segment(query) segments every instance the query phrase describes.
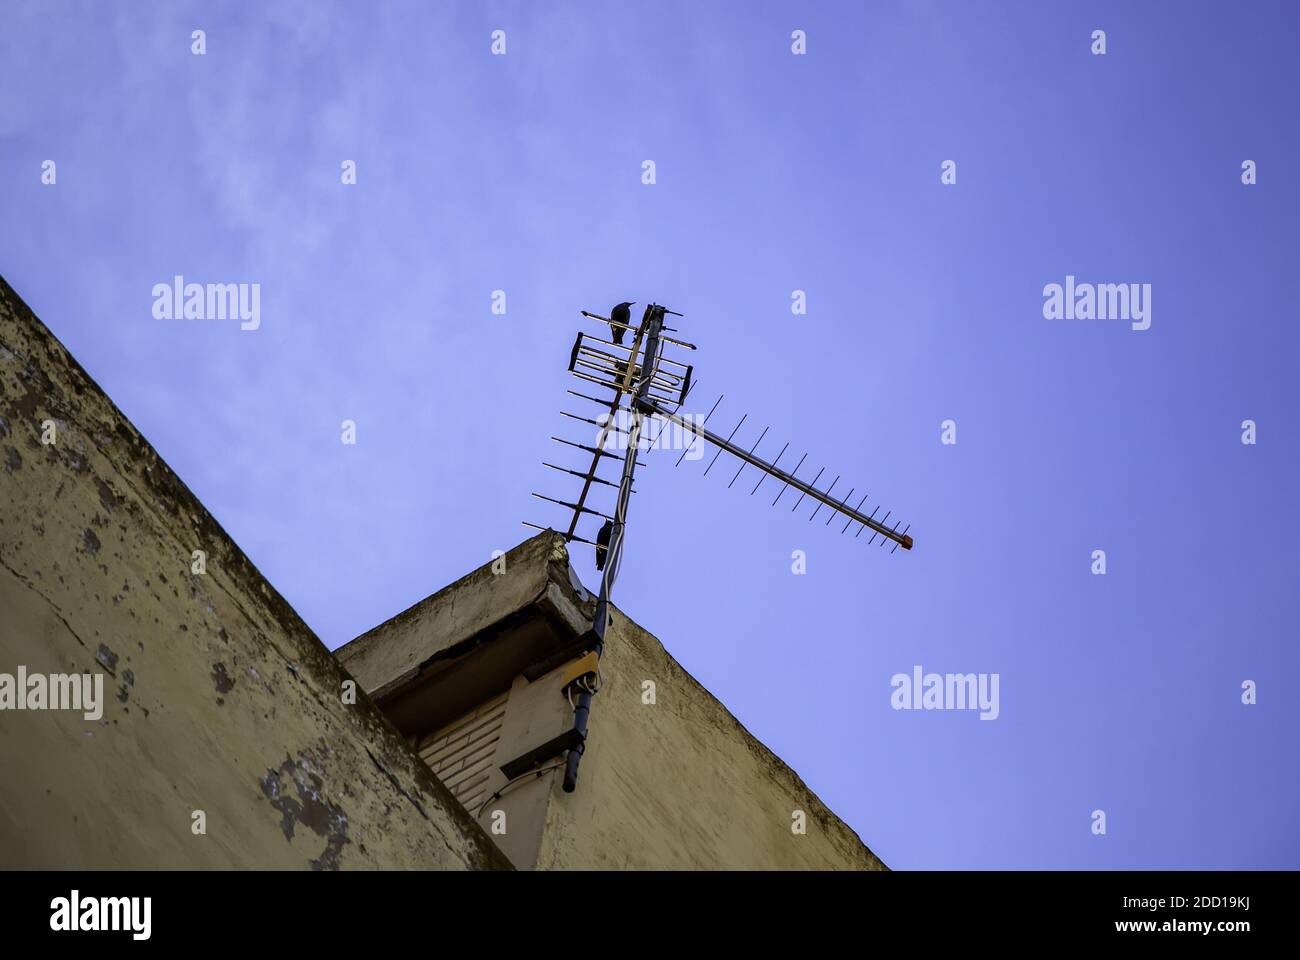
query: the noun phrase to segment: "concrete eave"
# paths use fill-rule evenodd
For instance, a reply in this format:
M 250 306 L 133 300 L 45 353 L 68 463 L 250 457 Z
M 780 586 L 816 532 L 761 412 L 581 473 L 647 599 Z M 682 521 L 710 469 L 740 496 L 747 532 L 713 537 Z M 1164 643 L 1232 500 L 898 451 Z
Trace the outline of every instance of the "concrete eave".
M 582 651 L 584 634 L 590 627 L 595 600 L 572 571 L 563 535 L 547 530 L 515 547 L 498 560 L 490 562 L 338 649 L 336 656 L 404 735 L 425 730 L 455 718 L 492 695 L 506 689 L 518 674 L 537 675 Z

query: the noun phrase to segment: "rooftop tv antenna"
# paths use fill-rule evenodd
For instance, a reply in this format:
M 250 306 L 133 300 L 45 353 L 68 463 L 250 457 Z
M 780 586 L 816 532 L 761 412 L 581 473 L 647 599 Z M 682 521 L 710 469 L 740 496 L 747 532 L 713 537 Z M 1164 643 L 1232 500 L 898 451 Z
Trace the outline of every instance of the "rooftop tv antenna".
M 808 455 L 803 455 L 790 473 L 778 466 L 790 445 L 786 443 L 771 463 L 755 454 L 767 433 L 766 427 L 748 448 L 733 442 L 748 416 L 743 416 L 726 438 L 706 428 L 722 397 L 699 422 L 678 412 L 698 382 L 693 380 L 693 367 L 666 354 L 671 349 L 694 351 L 696 345 L 667 335 L 678 331 L 665 325 L 665 316 L 684 316 L 654 303 L 647 305 L 639 326 L 582 310 L 583 316 L 610 326 L 614 340 L 608 340 L 580 331 L 570 354 L 569 371 L 579 380 L 613 392 L 602 398 L 569 389 L 571 395 L 606 408 L 599 420 L 562 411 L 564 416 L 600 428 L 594 446 L 554 437 L 555 441 L 592 455 L 586 471 L 544 462 L 544 466 L 581 479 L 581 487 L 574 502 L 537 494 L 532 495 L 569 510 L 565 539 L 594 546 L 603 574 L 591 629 L 585 636 L 591 669 L 573 678 L 565 689 L 571 700 L 576 689 L 574 729 L 570 732 L 563 789 L 572 793 L 585 745 L 590 706 L 599 684 L 598 661 L 603 652 L 611 592 L 620 569 L 629 499 L 634 492 L 633 481 L 647 424 L 659 426 L 647 448 L 653 448 L 670 425 L 692 438 L 676 465 L 697 445 L 705 443 L 717 448 L 706 475 L 724 452 L 741 462 L 728 486 L 734 485 L 747 466 L 761 473 L 750 494 L 754 495 L 769 476 L 782 485 L 771 505 L 776 506 L 789 489 L 797 493 L 791 512 L 810 499 L 816 504 L 808 520 L 816 519 L 823 507 L 828 508 L 827 526 L 838 517 L 846 519 L 841 534 L 857 523 L 857 537 L 870 528 L 870 543 L 893 544 L 891 551 L 913 549 L 910 526 L 889 525 L 891 511 L 878 518 L 879 505 L 869 515 L 862 512 L 868 494 L 850 506 L 856 487 L 837 498 L 840 475 L 823 489 L 817 486 L 826 470 L 823 466 L 808 482 L 797 476 Z M 616 488 L 617 494 L 611 515 L 588 505 L 589 496 L 596 486 Z M 604 519 L 601 532 L 592 539 L 577 534 L 579 523 L 588 517 Z M 608 460 L 622 465 L 618 482 L 599 475 L 599 468 Z M 622 453 L 607 450 L 608 442 L 617 436 Z M 621 343 L 627 333 L 633 334 L 631 344 Z M 525 521 L 525 525 L 545 530 L 543 526 Z

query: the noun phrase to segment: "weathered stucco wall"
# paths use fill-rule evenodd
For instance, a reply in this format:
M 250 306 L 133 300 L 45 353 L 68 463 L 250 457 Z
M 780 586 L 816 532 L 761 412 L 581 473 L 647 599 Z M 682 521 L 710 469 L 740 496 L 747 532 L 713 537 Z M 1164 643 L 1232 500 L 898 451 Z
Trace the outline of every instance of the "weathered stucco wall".
M 479 822 L 489 824 L 494 810 L 505 812 L 508 835 L 499 841 L 522 869 L 884 869 L 853 831 L 820 802 L 796 774 L 750 733 L 670 656 L 657 639 L 615 610 L 601 671 L 605 685 L 593 702 L 589 739 L 575 794 L 562 793 L 560 771 L 526 776 L 481 810 Z M 428 715 L 423 726 L 403 709 L 402 723 L 413 730 L 437 727 L 449 719 L 437 711 L 467 685 L 463 663 L 520 642 L 527 623 L 562 605 L 572 612 L 553 621 L 547 642 L 570 659 L 576 654 L 573 645 L 590 625 L 594 602 L 572 571 L 562 535 L 547 531 L 513 548 L 496 571 L 488 564 L 340 649 L 336 654 L 373 691 L 384 691 L 383 708 L 396 712 L 424 682 L 432 692 L 419 706 Z M 555 735 L 549 712 L 561 706 L 572 716 L 553 672 L 530 683 L 519 672 L 526 660 L 495 655 L 496 676 L 486 669 L 475 674 L 479 703 L 511 689 L 492 770 Z M 655 703 L 643 703 L 643 681 L 655 683 Z M 806 833 L 793 832 L 793 813 L 805 813 Z M 505 776 L 495 771 L 488 785 L 492 793 L 504 786 Z M 547 661 L 535 645 L 531 656 Z
M 556 775 L 537 867 L 541 869 L 757 869 L 820 870 L 886 869 L 851 828 L 825 806 L 790 767 L 750 734 L 724 706 L 684 670 L 656 638 L 615 609 L 601 666 L 603 686 L 593 702 L 588 741 L 575 793 L 563 794 Z M 655 704 L 643 703 L 643 681 L 654 681 Z M 793 812 L 803 810 L 806 833 L 793 832 Z
M 102 719 L 88 722 L 81 712 L 0 710 L 0 867 L 85 867 L 474 868 L 509 867 L 504 857 L 362 693 L 351 706 L 340 695 L 348 675 L 119 411 L 10 289 L 0 279 L 0 673 L 103 673 L 105 706 Z M 206 552 L 206 574 L 191 573 L 193 550 Z M 206 835 L 193 833 L 193 811 L 205 812 Z M 55 442 L 42 444 L 42 422 L 55 425 Z

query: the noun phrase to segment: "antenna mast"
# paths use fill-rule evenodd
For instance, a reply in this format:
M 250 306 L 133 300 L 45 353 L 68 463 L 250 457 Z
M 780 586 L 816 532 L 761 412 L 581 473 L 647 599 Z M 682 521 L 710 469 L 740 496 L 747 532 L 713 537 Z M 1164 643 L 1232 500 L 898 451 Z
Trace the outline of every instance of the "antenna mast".
M 666 335 L 665 315 L 683 316 L 657 304 L 648 304 L 638 327 L 582 310 L 583 316 L 609 325 L 616 335 L 612 342 L 580 332 L 571 351 L 569 370 L 577 379 L 612 390 L 612 397 L 604 400 L 571 390 L 572 395 L 608 408 L 599 421 L 565 412 L 569 418 L 601 427 L 594 447 L 554 437 L 559 442 L 592 453 L 591 465 L 584 472 L 544 462 L 547 467 L 583 479 L 575 503 L 535 493 L 535 497 L 571 509 L 565 540 L 594 545 L 603 574 L 591 628 L 585 636 L 585 650 L 595 655 L 593 668 L 572 680 L 565 692 L 579 691 L 562 787 L 567 793 L 575 790 L 579 763 L 584 751 L 592 699 L 598 688 L 598 661 L 603 654 L 611 594 L 621 565 L 628 507 L 646 423 L 657 419 L 662 424 L 648 448 L 653 448 L 670 424 L 692 437 L 691 447 L 704 441 L 717 449 L 705 475 L 724 451 L 741 462 L 730 487 L 748 465 L 762 473 L 752 495 L 769 475 L 783 485 L 773 501 L 773 507 L 790 487 L 801 493 L 792 508 L 793 512 L 808 498 L 817 504 L 808 520 L 814 520 L 823 507 L 829 508 L 828 525 L 837 515 L 847 518 L 841 535 L 857 522 L 859 535 L 868 528 L 873 531 L 869 542 L 894 543 L 892 551 L 913 549 L 909 525 L 898 531 L 899 520 L 889 527 L 890 511 L 877 520 L 878 506 L 868 515 L 860 512 L 868 496 L 864 494 L 855 506 L 848 505 L 856 488 L 839 500 L 832 495 L 840 476 L 823 490 L 816 486 L 825 467 L 808 482 L 796 476 L 807 455 L 789 473 L 777 466 L 789 446 L 788 442 L 772 463 L 754 453 L 768 432 L 765 428 L 749 449 L 732 442 L 746 419 L 745 415 L 726 438 L 705 428 L 722 398 L 698 424 L 679 410 L 696 384 L 692 382 L 693 367 L 664 355 L 668 346 L 694 351 L 695 345 Z M 618 488 L 612 516 L 586 505 L 595 485 Z M 588 514 L 606 519 L 606 526 L 593 542 L 576 534 L 580 519 Z M 596 474 L 606 458 L 622 462 L 621 475 L 617 484 Z M 622 457 L 604 448 L 614 433 L 626 436 Z M 626 429 L 616 425 L 620 413 L 629 414 Z M 630 347 L 620 343 L 627 331 L 634 334 Z M 525 521 L 526 525 L 540 529 L 548 528 Z

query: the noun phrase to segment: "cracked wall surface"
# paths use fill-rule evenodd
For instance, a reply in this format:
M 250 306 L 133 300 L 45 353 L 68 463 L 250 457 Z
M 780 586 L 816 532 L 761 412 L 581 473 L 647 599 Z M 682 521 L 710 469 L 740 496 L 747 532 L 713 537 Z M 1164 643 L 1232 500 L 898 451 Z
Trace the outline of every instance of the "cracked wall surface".
M 88 721 L 80 711 L 0 709 L 0 867 L 504 868 L 506 860 L 361 691 L 345 704 L 345 671 L 129 422 L 5 282 L 0 278 L 0 674 L 100 673 L 104 676 L 103 717 Z M 203 550 L 205 573 L 193 573 L 195 550 Z

